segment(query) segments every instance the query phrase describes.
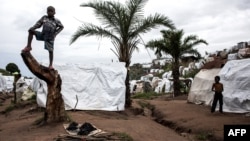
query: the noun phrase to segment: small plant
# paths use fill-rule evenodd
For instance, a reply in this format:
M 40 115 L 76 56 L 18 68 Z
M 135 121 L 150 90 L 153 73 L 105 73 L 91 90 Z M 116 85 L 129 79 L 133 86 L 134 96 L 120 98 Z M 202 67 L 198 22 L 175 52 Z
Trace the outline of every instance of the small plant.
M 129 134 L 123 133 L 118 133 L 117 132 L 113 133 L 113 134 L 119 137 L 120 141 L 133 141 L 133 138 L 128 135 Z
M 212 137 L 212 133 L 208 132 L 202 132 L 197 135 L 196 136 L 197 139 L 201 141 L 205 141 Z
M 36 100 L 36 95 L 32 95 L 32 97 L 28 100 Z
M 27 101 L 23 101 L 20 103 L 26 103 L 24 102 L 32 104 L 37 104 L 36 97 L 36 95 L 33 95 L 33 96 L 26 100 Z
M 37 125 L 41 124 L 44 120 L 44 117 L 38 117 L 33 123 L 33 125 Z
M 138 93 L 132 96 L 132 98 L 137 99 L 149 99 L 147 100 L 152 99 L 157 95 L 155 92 L 149 92 L 147 93 Z
M 201 70 L 199 69 L 196 69 L 192 70 L 184 75 L 183 77 L 186 78 L 191 78 L 189 77 L 194 78 L 196 74 Z
M 6 108 L 6 109 L 2 112 L 6 114 L 10 112 L 15 109 L 15 105 L 13 104 L 11 104 L 7 107 Z
M 71 122 L 73 122 L 73 120 L 71 116 L 66 112 L 65 111 L 65 115 L 66 121 Z
M 155 109 L 155 106 L 150 104 L 149 102 L 141 101 L 136 102 L 142 107 L 140 108 L 144 108 L 142 109 L 146 108 L 151 110 Z

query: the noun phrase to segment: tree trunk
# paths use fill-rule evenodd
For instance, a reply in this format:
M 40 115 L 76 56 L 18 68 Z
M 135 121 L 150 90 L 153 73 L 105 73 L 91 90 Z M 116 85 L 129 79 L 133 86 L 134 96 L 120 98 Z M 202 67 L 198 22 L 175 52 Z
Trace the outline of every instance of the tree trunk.
M 174 97 L 181 95 L 180 94 L 180 84 L 179 75 L 180 77 L 179 69 L 179 65 L 178 60 L 174 62 L 173 63 L 173 70 L 172 68 L 173 76 L 173 81 L 174 93 Z
M 128 108 L 129 106 L 130 108 L 132 103 L 130 90 L 129 75 L 129 71 L 127 68 L 127 74 L 125 82 L 126 89 L 126 93 L 124 94 L 126 94 L 125 103 L 125 107 L 127 107 Z
M 33 74 L 39 78 L 43 80 L 47 83 L 48 89 L 47 100 L 46 105 L 46 109 L 44 115 L 43 122 L 46 123 L 51 122 L 55 122 L 64 121 L 66 118 L 65 111 L 64 102 L 62 98 L 61 91 L 61 85 L 62 81 L 60 75 L 59 75 L 57 70 L 51 70 L 47 67 L 40 65 L 31 54 L 30 52 L 24 52 L 26 53 L 21 53 L 21 55 L 26 65 Z

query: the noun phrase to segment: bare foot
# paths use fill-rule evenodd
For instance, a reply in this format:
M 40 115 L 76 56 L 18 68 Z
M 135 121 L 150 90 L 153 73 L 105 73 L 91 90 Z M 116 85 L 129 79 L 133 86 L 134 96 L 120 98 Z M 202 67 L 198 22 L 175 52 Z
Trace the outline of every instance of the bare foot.
M 27 46 L 27 48 L 26 46 L 23 50 L 22 48 L 22 52 L 28 52 L 32 50 L 32 48 Z
M 53 66 L 49 66 L 50 71 L 51 70 L 54 70 Z

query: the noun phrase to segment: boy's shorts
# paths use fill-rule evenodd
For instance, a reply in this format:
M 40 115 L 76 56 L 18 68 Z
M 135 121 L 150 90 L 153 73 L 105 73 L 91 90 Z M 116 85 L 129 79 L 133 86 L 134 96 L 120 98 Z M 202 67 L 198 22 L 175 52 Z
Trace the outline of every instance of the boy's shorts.
M 40 41 L 44 41 L 44 48 L 51 52 L 53 51 L 54 47 L 54 41 L 52 41 L 46 40 L 46 42 L 42 33 L 38 31 L 35 31 L 35 33 L 36 39 Z

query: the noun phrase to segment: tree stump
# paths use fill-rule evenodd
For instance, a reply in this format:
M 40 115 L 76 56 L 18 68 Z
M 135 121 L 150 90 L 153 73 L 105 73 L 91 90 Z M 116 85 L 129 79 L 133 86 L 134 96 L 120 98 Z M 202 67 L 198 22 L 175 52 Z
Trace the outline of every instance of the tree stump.
M 25 64 L 34 75 L 43 80 L 47 83 L 48 89 L 47 100 L 46 105 L 46 109 L 44 115 L 43 121 L 41 121 L 42 123 L 57 122 L 64 121 L 66 118 L 64 103 L 61 93 L 61 87 L 62 81 L 60 75 L 59 75 L 57 70 L 50 70 L 49 68 L 39 64 L 31 54 L 30 52 L 22 52 L 21 55 Z

